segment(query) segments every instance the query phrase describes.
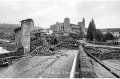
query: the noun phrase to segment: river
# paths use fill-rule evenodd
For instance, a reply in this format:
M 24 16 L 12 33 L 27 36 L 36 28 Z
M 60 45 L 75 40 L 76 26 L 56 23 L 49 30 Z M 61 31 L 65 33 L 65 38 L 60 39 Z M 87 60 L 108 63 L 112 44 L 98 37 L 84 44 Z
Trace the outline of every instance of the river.
M 7 53 L 11 52 L 9 51 L 8 51 L 2 47 L 0 47 L 0 54 Z

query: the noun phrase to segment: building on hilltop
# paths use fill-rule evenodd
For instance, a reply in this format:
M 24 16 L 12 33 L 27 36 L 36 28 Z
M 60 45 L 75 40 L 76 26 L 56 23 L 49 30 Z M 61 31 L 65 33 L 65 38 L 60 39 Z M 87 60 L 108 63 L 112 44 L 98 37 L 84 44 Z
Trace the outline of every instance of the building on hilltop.
M 50 28 L 53 32 L 57 34 L 58 32 L 58 34 L 62 34 L 69 33 L 67 34 L 72 33 L 78 33 L 82 32 L 85 33 L 85 19 L 83 18 L 82 22 L 78 22 L 78 24 L 72 24 L 70 23 L 70 19 L 68 18 L 64 18 L 64 22 L 63 23 L 57 22 L 56 23 L 56 24 L 50 26 Z
M 107 29 L 100 29 L 100 31 L 104 34 L 108 33 L 108 32 L 114 35 L 114 37 L 120 37 L 120 28 L 111 28 Z

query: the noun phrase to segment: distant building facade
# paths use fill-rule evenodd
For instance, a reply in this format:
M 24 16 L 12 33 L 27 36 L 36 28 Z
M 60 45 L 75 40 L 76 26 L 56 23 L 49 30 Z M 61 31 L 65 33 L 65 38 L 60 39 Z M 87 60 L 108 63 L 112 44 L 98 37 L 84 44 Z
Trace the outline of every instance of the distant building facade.
M 58 34 L 64 33 L 65 35 L 67 35 L 67 33 L 80 33 L 81 31 L 85 33 L 85 19 L 83 18 L 82 22 L 78 22 L 78 24 L 72 24 L 70 23 L 70 19 L 69 18 L 64 18 L 64 22 L 63 23 L 56 22 L 56 24 L 50 26 L 50 28 L 54 33 L 58 33 Z M 66 33 L 66 34 L 65 33 Z
M 109 29 L 100 29 L 100 31 L 104 34 L 108 33 L 108 32 L 114 35 L 114 37 L 120 37 L 120 28 L 113 28 Z

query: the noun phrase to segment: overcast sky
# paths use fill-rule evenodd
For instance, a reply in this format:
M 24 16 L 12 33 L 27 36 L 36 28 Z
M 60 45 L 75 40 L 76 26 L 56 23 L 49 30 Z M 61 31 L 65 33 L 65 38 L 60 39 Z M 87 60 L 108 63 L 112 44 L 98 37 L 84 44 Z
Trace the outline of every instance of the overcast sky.
M 44 28 L 49 28 L 50 26 L 51 25 L 56 23 L 57 22 L 63 22 L 65 17 L 69 17 L 70 18 L 70 22 L 76 24 L 77 24 L 79 20 L 80 22 L 84 16 L 85 17 L 86 25 L 87 28 L 91 19 L 93 18 L 95 22 L 97 28 L 120 28 L 120 1 L 85 1 L 36 1 L 38 0 L 34 1 L 30 0 L 32 1 L 0 1 L 0 23 L 4 23 L 17 24 L 22 20 L 28 18 L 32 18 L 34 21 L 36 26 L 38 26 Z

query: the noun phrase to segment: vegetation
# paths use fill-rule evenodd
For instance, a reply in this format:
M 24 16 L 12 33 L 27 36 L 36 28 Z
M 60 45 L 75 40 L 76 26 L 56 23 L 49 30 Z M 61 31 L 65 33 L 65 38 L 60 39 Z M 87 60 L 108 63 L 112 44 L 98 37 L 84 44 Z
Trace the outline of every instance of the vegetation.
M 72 38 L 77 40 L 78 39 L 82 38 L 81 34 L 70 33 L 70 37 L 72 37 Z
M 14 33 L 10 33 L 0 32 L 0 39 L 6 39 L 11 40 L 15 40 L 15 37 Z
M 93 41 L 94 37 L 95 39 L 94 35 L 95 37 L 96 28 L 95 24 L 93 19 L 92 19 L 89 24 L 87 32 L 87 37 L 86 35 L 87 39 L 87 40 L 92 41 Z
M 89 24 L 87 32 L 87 36 L 86 36 L 88 41 L 93 41 L 94 40 L 102 42 L 106 42 L 108 40 L 114 40 L 115 38 L 112 34 L 108 32 L 109 33 L 104 34 L 103 35 L 99 29 L 96 29 L 96 26 L 94 20 L 92 19 Z
M 110 33 L 106 33 L 105 36 L 106 41 L 107 40 L 112 40 L 116 38 Z
M 99 29 L 96 29 L 95 38 L 97 41 L 102 41 L 102 39 L 104 36 Z

